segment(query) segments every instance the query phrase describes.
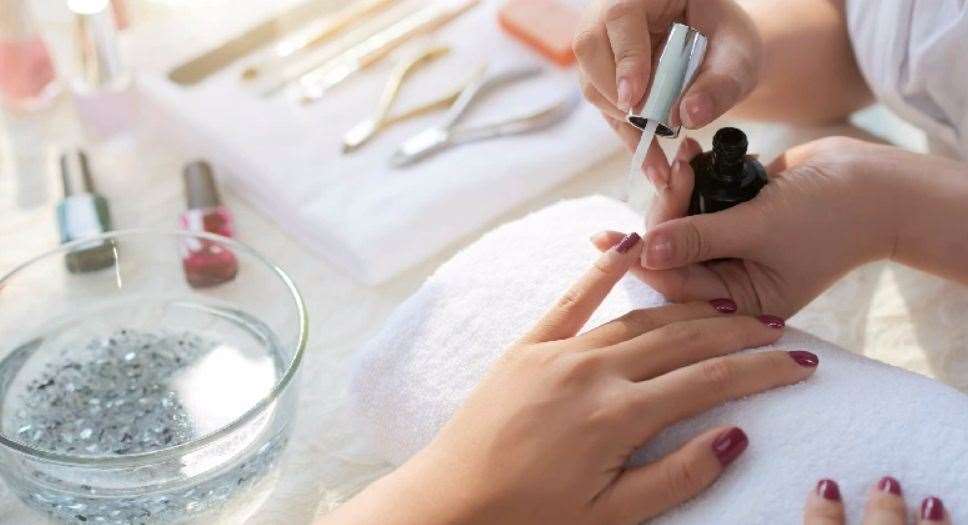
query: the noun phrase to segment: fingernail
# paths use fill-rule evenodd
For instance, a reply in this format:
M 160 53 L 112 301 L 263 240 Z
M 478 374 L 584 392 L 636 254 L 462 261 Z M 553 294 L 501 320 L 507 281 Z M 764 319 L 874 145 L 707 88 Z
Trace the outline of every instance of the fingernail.
M 879 490 L 895 495 L 900 496 L 902 495 L 902 490 L 900 485 L 898 481 L 894 478 L 889 476 L 885 476 L 878 482 L 877 486 Z
M 816 493 L 825 499 L 832 501 L 841 501 L 841 496 L 838 485 L 835 481 L 828 479 L 821 479 L 816 486 Z
M 639 234 L 634 232 L 625 236 L 622 240 L 616 247 L 616 251 L 619 253 L 625 253 L 639 242 L 640 238 Z
M 814 368 L 818 366 L 820 357 L 810 352 L 798 350 L 796 351 L 789 351 L 788 353 L 793 360 L 798 364 L 805 367 Z
M 771 328 L 778 329 L 782 329 L 785 325 L 784 319 L 771 315 L 765 314 L 757 317 L 757 319 L 763 323 Z
M 721 464 L 725 467 L 734 461 L 748 446 L 748 437 L 739 427 L 734 427 L 718 435 L 712 444 L 712 450 Z
M 646 261 L 649 266 L 654 268 L 664 265 L 672 260 L 673 250 L 671 240 L 661 235 L 657 235 L 652 238 L 646 249 Z
M 619 109 L 625 112 L 629 112 L 629 107 L 631 103 L 631 86 L 629 81 L 623 78 L 618 81 L 618 99 L 617 104 Z
M 733 300 L 726 298 L 720 298 L 718 299 L 714 299 L 709 301 L 715 310 L 721 313 L 728 314 L 736 312 L 738 308 L 736 304 Z
M 932 496 L 923 500 L 921 507 L 921 517 L 923 520 L 934 521 L 941 521 L 944 519 L 945 513 L 944 507 L 942 501 L 936 497 Z
M 698 94 L 688 97 L 683 101 L 684 113 L 682 117 L 683 122 L 687 128 L 696 128 L 706 124 L 712 119 L 712 104 L 708 96 L 704 94 Z

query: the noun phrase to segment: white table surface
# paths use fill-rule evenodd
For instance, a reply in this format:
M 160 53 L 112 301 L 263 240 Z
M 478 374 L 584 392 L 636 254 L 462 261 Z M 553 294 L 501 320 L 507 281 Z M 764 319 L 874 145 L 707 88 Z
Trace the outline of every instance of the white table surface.
M 310 523 L 316 513 L 338 503 L 387 467 L 355 451 L 352 432 L 341 415 L 346 360 L 380 325 L 382 320 L 421 283 L 423 279 L 458 248 L 452 248 L 383 286 L 361 287 L 312 255 L 267 218 L 255 213 L 240 196 L 226 191 L 223 199 L 236 215 L 238 238 L 267 254 L 290 274 L 303 293 L 310 311 L 310 341 L 302 372 L 300 408 L 295 433 L 276 480 L 255 507 L 222 518 L 222 523 Z M 158 140 L 124 138 L 102 141 L 87 136 L 79 125 L 69 97 L 62 97 L 52 109 L 35 115 L 5 115 L 0 133 L 0 272 L 58 243 L 53 208 L 61 194 L 56 172 L 51 169 L 50 157 L 64 146 L 86 143 L 101 192 L 109 197 L 116 227 L 172 228 L 184 205 L 179 171 L 187 159 Z M 968 322 L 968 289 L 891 264 L 879 263 L 855 271 L 789 322 L 854 351 L 942 380 L 968 392 Z M 233 9 L 223 9 L 230 4 L 264 8 L 266 3 L 232 0 L 210 0 L 196 3 L 134 3 L 131 7 L 134 24 L 125 38 L 142 40 L 133 61 L 151 63 L 148 49 L 163 50 L 172 20 L 187 20 L 178 34 L 213 42 L 212 35 L 197 35 L 216 18 L 230 28 Z M 628 157 L 624 152 L 574 178 L 570 183 L 520 208 L 508 212 L 501 221 L 514 219 L 559 199 L 597 193 L 619 195 Z M 788 145 L 841 129 L 788 129 L 761 125 L 747 127 L 754 150 L 769 158 Z M 863 116 L 867 127 L 912 147 L 923 148 L 923 140 L 879 110 Z M 45 3 L 45 29 L 63 63 L 69 43 L 69 21 L 50 0 Z M 44 523 L 8 494 L 0 482 L 0 524 Z M 482 230 L 464 240 L 470 243 Z

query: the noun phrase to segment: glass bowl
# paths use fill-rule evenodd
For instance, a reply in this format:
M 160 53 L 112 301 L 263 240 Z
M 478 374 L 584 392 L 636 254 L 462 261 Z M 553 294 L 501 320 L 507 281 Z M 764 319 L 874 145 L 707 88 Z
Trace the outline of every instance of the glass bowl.
M 273 471 L 292 428 L 296 397 L 296 375 L 306 345 L 307 321 L 304 304 L 296 287 L 285 273 L 246 245 L 220 236 L 201 233 L 130 230 L 69 243 L 22 264 L 0 278 L 0 473 L 11 490 L 30 506 L 59 521 L 75 523 L 178 523 L 223 510 L 245 499 Z

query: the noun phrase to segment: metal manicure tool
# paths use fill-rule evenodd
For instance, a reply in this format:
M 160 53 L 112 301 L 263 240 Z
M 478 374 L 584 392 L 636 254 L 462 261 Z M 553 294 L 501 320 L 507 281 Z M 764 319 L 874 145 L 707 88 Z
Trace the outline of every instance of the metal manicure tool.
M 515 68 L 486 76 L 483 71 L 462 91 L 440 124 L 430 128 L 406 140 L 391 157 L 390 162 L 395 167 L 401 167 L 415 163 L 452 146 L 492 138 L 527 133 L 548 127 L 561 121 L 573 112 L 577 106 L 580 98 L 577 92 L 573 92 L 560 101 L 535 112 L 510 118 L 502 121 L 470 127 L 457 125 L 475 103 L 486 93 L 507 85 L 525 80 L 540 74 L 542 70 L 536 66 Z
M 391 52 L 416 37 L 430 32 L 448 23 L 479 3 L 480 0 L 448 0 L 433 3 L 409 15 L 342 53 L 335 58 L 300 76 L 298 82 L 302 95 L 301 99 L 304 104 L 312 103 L 322 98 L 328 90 L 341 83 L 354 74 L 359 72 L 380 60 Z M 270 89 L 264 95 L 270 95 L 275 91 Z
M 391 114 L 391 110 L 406 79 L 420 67 L 448 53 L 451 48 L 444 46 L 433 46 L 425 49 L 401 61 L 392 72 L 380 99 L 375 113 L 372 117 L 358 123 L 344 135 L 342 150 L 344 154 L 354 151 L 363 145 L 380 132 L 393 124 L 440 109 L 450 106 L 457 98 L 469 80 L 457 85 L 449 91 L 432 99 L 406 109 L 398 113 Z M 486 66 L 481 66 L 481 71 L 476 72 L 473 78 L 479 77 Z
M 242 71 L 241 78 L 250 81 L 269 71 L 279 68 L 287 62 L 303 53 L 331 40 L 348 28 L 372 14 L 377 13 L 392 4 L 396 0 L 360 0 L 350 4 L 331 15 L 315 21 L 307 27 L 282 40 L 274 45 L 269 57 L 263 59 L 258 63 L 250 65 Z

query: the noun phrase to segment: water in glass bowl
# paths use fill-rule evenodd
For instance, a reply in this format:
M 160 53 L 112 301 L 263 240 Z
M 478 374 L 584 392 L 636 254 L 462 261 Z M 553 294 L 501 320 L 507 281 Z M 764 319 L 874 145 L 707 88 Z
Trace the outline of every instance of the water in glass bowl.
M 272 468 L 286 440 L 288 416 L 275 413 L 289 408 L 278 399 L 265 403 L 287 366 L 275 336 L 265 323 L 226 306 L 169 299 L 132 298 L 123 303 L 87 308 L 80 315 L 53 320 L 44 333 L 15 349 L 0 364 L 0 430 L 6 438 L 40 451 L 94 460 L 82 468 L 52 461 L 9 468 L 4 477 L 25 502 L 61 521 L 86 523 L 174 523 L 221 506 L 233 496 L 257 483 Z M 209 446 L 180 453 L 178 448 L 155 460 L 151 456 L 134 466 L 98 468 L 96 460 L 149 453 L 188 444 L 215 433 L 223 434 Z

